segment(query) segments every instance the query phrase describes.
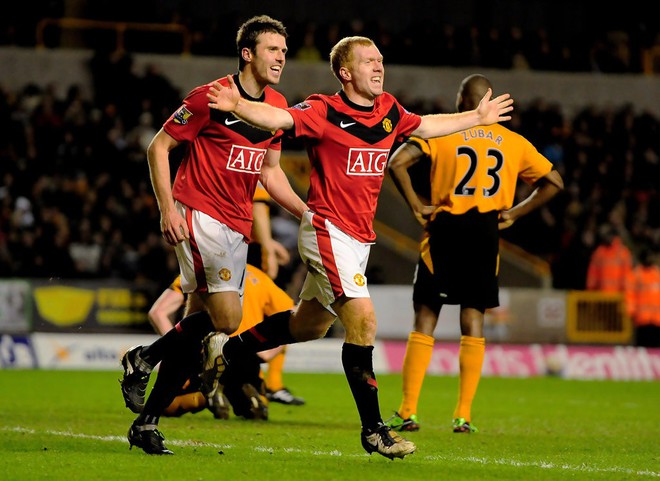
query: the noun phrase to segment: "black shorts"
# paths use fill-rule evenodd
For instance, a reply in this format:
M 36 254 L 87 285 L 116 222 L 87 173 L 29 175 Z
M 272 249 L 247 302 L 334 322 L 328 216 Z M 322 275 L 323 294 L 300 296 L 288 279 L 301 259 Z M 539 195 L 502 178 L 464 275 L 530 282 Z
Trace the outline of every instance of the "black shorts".
M 462 306 L 483 310 L 499 306 L 498 283 L 499 245 L 498 212 L 480 213 L 474 209 L 460 216 L 441 212 L 429 226 L 429 243 L 434 274 L 431 274 L 423 261 L 418 261 L 413 290 L 413 301 L 437 310 L 444 304 L 458 304 Z

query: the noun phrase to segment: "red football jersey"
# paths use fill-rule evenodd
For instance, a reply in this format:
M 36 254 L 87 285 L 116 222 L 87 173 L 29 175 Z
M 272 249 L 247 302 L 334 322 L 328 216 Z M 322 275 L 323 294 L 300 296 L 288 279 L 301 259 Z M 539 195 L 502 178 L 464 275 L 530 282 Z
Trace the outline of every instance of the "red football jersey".
M 173 197 L 188 207 L 203 212 L 242 234 L 249 240 L 251 231 L 253 198 L 267 149 L 281 150 L 280 132 L 274 133 L 255 128 L 228 113 L 210 109 L 206 95 L 211 83 L 193 89 L 184 100 L 182 105 L 164 124 L 163 129 L 177 141 L 187 143 L 185 153 L 173 186 Z M 263 101 L 281 108 L 287 108 L 287 103 L 283 95 L 268 86 L 260 99 L 251 98 L 240 86 L 237 74 L 234 79 L 243 97 L 252 100 Z M 229 85 L 225 77 L 217 81 L 224 86 Z
M 376 98 L 373 106 L 366 107 L 351 102 L 341 90 L 335 95 L 312 95 L 302 102 L 288 109 L 294 120 L 295 136 L 304 138 L 311 164 L 310 185 L 307 204 L 312 210 L 361 242 L 373 242 L 376 236 L 373 227 L 373 221 L 390 151 L 395 141 L 410 135 L 421 123 L 420 116 L 406 111 L 391 94 L 384 93 Z

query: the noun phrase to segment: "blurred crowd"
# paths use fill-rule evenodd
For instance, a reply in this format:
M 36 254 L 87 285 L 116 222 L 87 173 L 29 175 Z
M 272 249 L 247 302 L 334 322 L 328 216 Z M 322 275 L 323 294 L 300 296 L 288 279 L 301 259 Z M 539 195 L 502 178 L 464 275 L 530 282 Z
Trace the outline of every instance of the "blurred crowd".
M 161 284 L 170 282 L 178 268 L 173 252 L 162 240 L 159 230 L 159 213 L 150 183 L 145 151 L 148 144 L 169 114 L 180 104 L 180 93 L 151 66 L 140 76 L 133 74 L 129 56 L 97 55 L 90 62 L 96 95 L 85 99 L 77 86 L 71 86 L 64 98 L 57 98 L 52 90 L 27 84 L 20 92 L 0 91 L 1 132 L 0 142 L 0 276 L 63 278 L 112 277 L 134 279 L 146 276 Z M 108 89 L 107 82 L 113 82 L 113 87 Z
M 268 4 L 260 2 L 231 2 L 170 0 L 166 2 L 155 0 L 130 1 L 126 0 L 38 0 L 16 4 L 0 20 L 0 45 L 35 46 L 37 25 L 41 19 L 66 17 L 105 21 L 174 24 L 186 27 L 190 33 L 190 54 L 235 56 L 235 33 L 239 25 L 252 15 L 266 13 L 283 21 L 289 33 L 290 57 L 309 62 L 326 61 L 331 47 L 341 38 L 348 35 L 364 35 L 376 40 L 388 64 L 426 65 L 583 72 L 636 73 L 643 71 L 643 52 L 660 47 L 660 34 L 655 16 L 647 14 L 646 4 L 641 0 L 629 0 L 625 7 L 599 10 L 599 20 L 594 22 L 593 9 L 588 3 L 564 1 L 530 3 L 520 0 L 493 2 L 409 1 L 403 7 L 399 2 L 385 1 L 371 7 L 355 2 L 334 0 L 317 7 L 301 0 L 290 0 Z M 116 45 L 116 33 L 110 30 L 63 30 L 55 25 L 43 30 L 45 47 L 107 48 Z M 180 34 L 129 30 L 122 35 L 128 50 L 162 53 L 180 53 L 184 47 Z
M 153 65 L 137 76 L 127 55 L 98 54 L 90 62 L 95 95 L 86 99 L 77 86 L 71 85 L 64 99 L 55 97 L 54 90 L 27 84 L 20 92 L 0 91 L 0 276 L 78 278 L 113 277 L 127 279 L 147 278 L 163 285 L 169 282 L 178 268 L 172 249 L 162 240 L 159 229 L 159 214 L 151 188 L 145 153 L 148 143 L 167 117 L 178 107 L 182 95 Z M 606 222 L 613 226 L 635 256 L 647 249 L 657 252 L 660 245 L 660 199 L 657 192 L 660 175 L 660 119 L 647 112 L 638 112 L 631 106 L 610 107 L 588 106 L 569 119 L 558 105 L 538 100 L 528 105 L 518 105 L 508 126 L 526 136 L 552 161 L 565 180 L 566 190 L 547 206 L 502 233 L 506 239 L 551 262 L 555 288 L 584 289 L 590 253 L 596 249 L 598 227 Z M 416 101 L 412 91 L 400 97 L 405 106 L 420 113 L 447 111 L 444 107 Z M 519 194 L 525 198 L 527 186 L 520 185 Z M 172 160 L 174 173 L 177 160 L 176 151 Z M 285 143 L 285 149 L 298 147 Z M 114 88 L 106 87 L 110 78 Z
M 475 25 L 459 27 L 449 24 L 437 24 L 424 18 L 418 23 L 413 23 L 405 30 L 396 34 L 379 22 L 368 23 L 358 19 L 350 22 L 325 25 L 309 24 L 297 27 L 302 30 L 292 37 L 302 41 L 292 43 L 292 57 L 304 61 L 325 61 L 332 46 L 341 38 L 348 35 L 362 35 L 375 39 L 388 64 L 486 68 L 576 72 L 638 73 L 643 71 L 643 51 L 660 42 L 660 38 L 647 38 L 646 34 L 619 30 L 608 30 L 590 35 L 577 34 L 573 36 L 543 28 L 527 30 L 520 26 L 503 28 Z
M 64 98 L 57 98 L 55 89 L 26 85 L 19 91 L 0 91 L 0 277 L 120 278 L 153 280 L 164 288 L 178 270 L 172 249 L 160 238 L 158 209 L 151 188 L 145 151 L 149 141 L 184 96 L 152 65 L 135 74 L 130 54 L 115 52 L 115 33 L 99 31 L 66 32 L 50 26 L 44 33 L 46 47 L 86 47 L 97 52 L 90 62 L 94 97 L 86 98 L 79 87 L 71 84 Z M 279 11 L 248 11 L 248 7 L 265 8 L 259 2 L 171 1 L 84 0 L 41 0 L 16 4 L 0 20 L 0 45 L 34 46 L 36 26 L 41 18 L 75 17 L 101 20 L 182 24 L 190 28 L 192 54 L 234 56 L 236 27 L 253 13 L 267 13 L 283 20 L 289 33 L 289 59 L 325 63 L 331 46 L 342 36 L 359 34 L 374 38 L 389 64 L 401 64 L 616 73 L 642 72 L 642 52 L 660 44 L 656 20 L 640 13 L 641 0 L 631 0 L 627 8 L 601 12 L 601 22 L 590 22 L 592 12 L 578 2 L 562 1 L 528 6 L 526 2 L 411 2 L 401 15 L 393 15 L 395 2 L 384 1 L 378 13 L 355 2 L 329 1 L 322 12 L 302 1 L 287 0 Z M 635 110 L 632 105 L 607 106 L 587 105 L 575 115 L 567 116 L 560 106 L 539 99 L 526 105 L 518 104 L 507 126 L 531 140 L 554 164 L 565 180 L 566 190 L 545 207 L 502 233 L 504 238 L 551 262 L 554 288 L 585 289 L 590 254 L 597 248 L 599 225 L 610 224 L 630 250 L 634 261 L 649 250 L 657 255 L 660 239 L 658 183 L 660 176 L 660 119 L 648 112 Z M 176 53 L 181 51 L 180 38 L 127 32 L 125 40 L 129 50 Z M 414 92 L 395 92 L 405 107 L 418 113 L 454 111 L 452 107 L 417 100 Z M 285 148 L 298 149 L 300 144 L 285 142 Z M 178 157 L 175 151 L 172 160 L 174 173 Z M 520 185 L 520 199 L 529 187 Z

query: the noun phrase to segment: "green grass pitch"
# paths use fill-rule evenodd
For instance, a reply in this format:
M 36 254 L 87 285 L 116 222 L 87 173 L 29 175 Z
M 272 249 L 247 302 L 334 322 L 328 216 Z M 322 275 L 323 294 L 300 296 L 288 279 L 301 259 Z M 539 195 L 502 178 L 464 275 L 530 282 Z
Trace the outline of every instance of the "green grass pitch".
M 307 400 L 305 407 L 290 407 L 271 403 L 269 421 L 215 420 L 209 411 L 161 420 L 160 427 L 174 456 L 150 456 L 135 448 L 129 451 L 125 433 L 135 416 L 124 407 L 117 381 L 122 372 L 89 372 L 10 370 L 0 371 L 0 477 L 3 481 L 24 480 L 232 480 L 348 480 L 352 481 L 381 480 L 615 480 L 660 479 L 660 382 L 569 381 L 556 378 L 511 379 L 483 377 L 473 408 L 473 421 L 482 432 L 468 435 L 451 433 L 450 424 L 457 388 L 457 378 L 430 376 L 425 382 L 418 414 L 423 428 L 418 432 L 406 435 L 418 445 L 418 451 L 405 459 L 391 461 L 377 454 L 367 455 L 360 446 L 358 416 L 343 375 L 285 373 L 285 381 L 294 392 Z M 399 405 L 401 377 L 397 375 L 378 375 L 383 418 L 387 418 Z

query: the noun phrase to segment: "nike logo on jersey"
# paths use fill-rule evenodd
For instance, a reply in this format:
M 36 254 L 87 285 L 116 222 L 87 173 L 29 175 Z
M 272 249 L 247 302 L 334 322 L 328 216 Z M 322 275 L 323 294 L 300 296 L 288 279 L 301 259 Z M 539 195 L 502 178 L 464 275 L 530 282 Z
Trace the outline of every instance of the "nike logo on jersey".
M 340 123 L 340 127 L 342 128 L 346 128 L 350 126 L 355 124 L 357 122 L 347 122 L 341 121 Z
M 273 133 L 256 128 L 236 117 L 230 113 L 219 111 L 214 109 L 210 109 L 210 120 L 214 123 L 214 127 L 223 130 L 221 135 L 230 137 L 233 143 L 246 145 L 255 144 L 259 144 L 273 138 Z M 243 140 L 234 136 L 241 136 Z M 248 143 L 245 143 L 246 139 Z

